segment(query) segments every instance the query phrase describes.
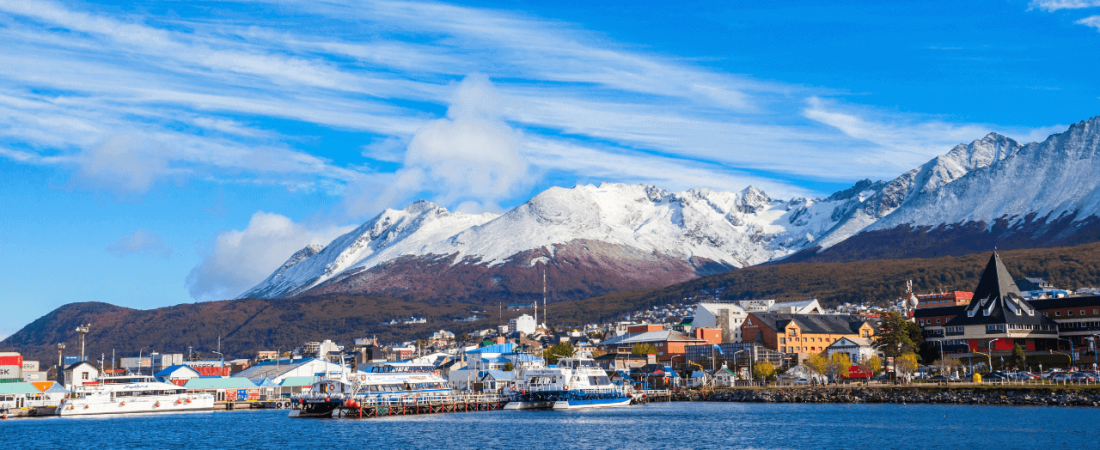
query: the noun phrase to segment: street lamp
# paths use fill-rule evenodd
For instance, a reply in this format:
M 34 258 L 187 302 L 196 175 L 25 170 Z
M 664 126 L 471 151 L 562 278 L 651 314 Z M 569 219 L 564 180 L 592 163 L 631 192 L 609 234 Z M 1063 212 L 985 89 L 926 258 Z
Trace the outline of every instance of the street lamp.
M 1075 368 L 1074 347 L 1072 342 L 1071 340 L 1067 338 L 1062 338 L 1060 337 L 1056 339 L 1063 340 L 1069 343 L 1069 355 L 1071 359 L 1071 366 L 1070 368 L 1071 370 Z
M 90 324 L 86 324 L 77 327 L 76 330 L 81 336 L 81 361 L 85 361 L 85 335 L 89 332 L 89 328 Z
M 1000 339 L 1002 338 L 994 338 L 989 341 L 988 346 L 988 352 L 987 357 L 989 361 L 989 369 L 991 373 L 993 371 L 992 367 L 992 363 L 991 356 L 993 347 L 996 340 Z
M 142 356 L 143 350 L 147 348 L 146 347 L 142 347 L 139 351 L 138 368 L 138 375 L 141 375 L 141 369 L 143 365 L 143 360 Z
M 941 370 L 940 374 L 944 376 L 946 383 L 947 378 L 944 374 L 945 370 L 945 361 L 943 343 L 942 341 L 929 341 L 939 345 L 941 354 L 940 363 Z
M 62 380 L 63 372 L 63 359 L 62 355 L 65 348 L 66 347 L 64 343 L 58 343 L 57 346 L 59 354 L 59 360 L 57 372 L 55 375 L 55 379 L 63 384 L 63 378 Z

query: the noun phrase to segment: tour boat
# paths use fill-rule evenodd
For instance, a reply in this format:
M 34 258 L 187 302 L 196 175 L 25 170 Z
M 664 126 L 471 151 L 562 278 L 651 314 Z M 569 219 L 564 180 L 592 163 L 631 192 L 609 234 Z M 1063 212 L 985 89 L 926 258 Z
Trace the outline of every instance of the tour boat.
M 114 376 L 100 378 L 96 382 L 86 384 L 75 389 L 58 406 L 56 414 L 62 416 L 77 416 L 115 414 L 150 413 L 170 413 L 204 411 L 212 411 L 215 399 L 211 394 L 189 393 L 180 386 L 160 381 L 151 376 Z
M 628 406 L 631 402 L 631 387 L 613 384 L 605 373 L 590 356 L 576 356 L 560 359 L 557 365 L 550 367 L 537 367 L 524 369 L 517 377 L 517 384 L 511 388 L 512 399 L 503 409 L 510 410 L 539 409 L 553 409 L 557 410 Z
M 362 405 L 405 403 L 409 404 L 447 399 L 452 393 L 452 387 L 433 366 L 407 362 L 391 362 L 372 366 L 368 370 L 347 375 L 343 373 L 334 373 L 319 377 L 308 393 L 292 396 L 292 404 L 298 405 L 290 413 L 290 417 L 331 417 L 340 406 L 355 407 Z

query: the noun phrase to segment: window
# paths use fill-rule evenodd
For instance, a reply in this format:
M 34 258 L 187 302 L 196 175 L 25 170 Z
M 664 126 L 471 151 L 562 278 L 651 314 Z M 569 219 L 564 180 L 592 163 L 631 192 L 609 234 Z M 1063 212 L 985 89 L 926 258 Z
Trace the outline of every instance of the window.
M 89 378 L 89 374 L 86 372 L 85 372 L 81 374 L 82 376 L 82 380 L 88 380 Z
M 1061 316 L 1061 315 L 1060 311 L 1055 311 L 1055 316 L 1058 317 L 1056 316 Z
M 1080 315 L 1082 316 L 1086 315 L 1086 314 L 1085 310 L 1080 310 Z
M 938 317 L 936 320 L 936 324 L 940 324 L 940 320 Z
M 1073 312 L 1072 310 L 1068 310 L 1067 312 L 1067 316 L 1073 316 Z
M 784 337 L 780 337 L 779 340 L 780 342 L 778 343 L 782 344 L 786 344 L 786 338 Z
M 1096 309 L 1094 308 L 1093 310 L 1093 314 L 1096 315 L 1096 314 L 1100 314 L 1100 309 Z

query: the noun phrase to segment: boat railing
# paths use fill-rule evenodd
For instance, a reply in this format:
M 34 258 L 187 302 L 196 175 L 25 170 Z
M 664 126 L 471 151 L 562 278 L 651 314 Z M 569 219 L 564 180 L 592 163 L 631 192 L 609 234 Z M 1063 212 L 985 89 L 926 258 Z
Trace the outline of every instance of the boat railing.
M 429 395 L 411 396 L 407 395 L 381 398 L 377 397 L 369 397 L 359 400 L 359 404 L 364 407 L 395 406 L 426 406 L 455 405 L 469 403 L 498 403 L 506 400 L 503 396 L 496 394 L 460 394 L 456 395 Z

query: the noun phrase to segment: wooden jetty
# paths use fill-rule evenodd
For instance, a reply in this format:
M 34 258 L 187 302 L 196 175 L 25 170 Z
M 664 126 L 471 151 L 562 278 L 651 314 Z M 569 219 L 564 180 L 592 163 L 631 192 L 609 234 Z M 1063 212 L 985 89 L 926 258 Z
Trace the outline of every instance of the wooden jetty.
M 459 395 L 418 398 L 402 398 L 394 400 L 378 400 L 366 401 L 353 407 L 345 406 L 340 407 L 333 413 L 333 417 L 354 418 L 373 418 L 393 416 L 472 412 L 501 410 L 509 402 L 505 397 L 493 394 L 487 395 Z

